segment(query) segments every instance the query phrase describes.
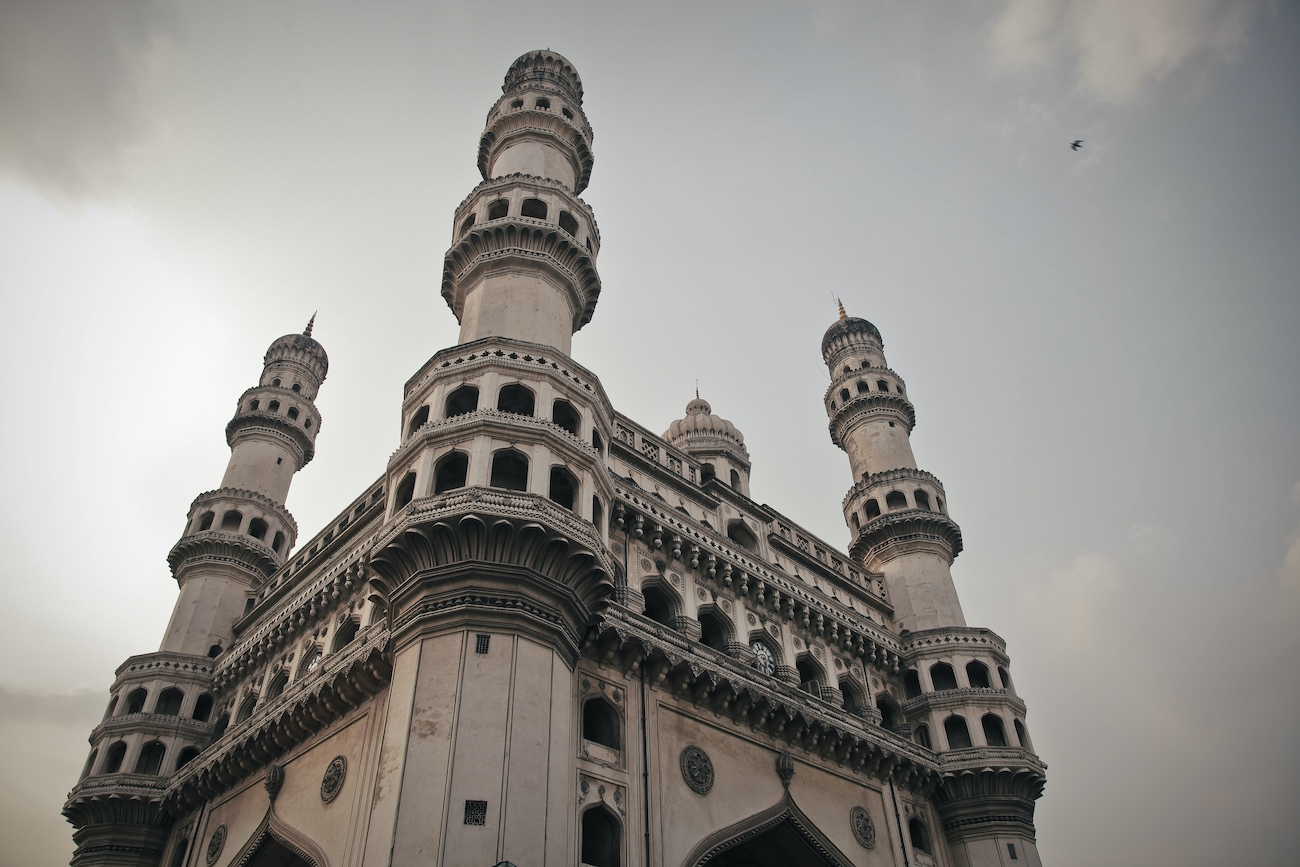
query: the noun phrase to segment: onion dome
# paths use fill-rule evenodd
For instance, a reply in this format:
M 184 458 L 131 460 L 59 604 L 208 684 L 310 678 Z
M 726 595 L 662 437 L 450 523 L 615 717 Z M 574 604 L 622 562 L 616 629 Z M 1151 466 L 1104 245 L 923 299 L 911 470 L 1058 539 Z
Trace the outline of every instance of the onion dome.
M 672 422 L 662 437 L 669 443 L 689 453 L 700 450 L 715 450 L 720 446 L 729 447 L 747 455 L 742 433 L 729 421 L 713 414 L 710 404 L 699 397 L 697 392 L 696 398 L 687 404 L 685 417 Z
M 324 347 L 311 336 L 314 325 L 315 313 L 301 334 L 286 335 L 275 340 L 268 349 L 264 358 L 264 365 L 269 366 L 275 363 L 297 366 L 314 375 L 317 385 L 325 379 L 328 369 L 328 357 Z
M 879 350 L 883 350 L 883 339 L 877 327 L 866 319 L 848 316 L 841 302 L 839 308 L 839 318 L 826 331 L 821 344 L 822 357 L 829 362 L 831 354 L 837 350 L 853 345 L 872 344 Z
M 560 89 L 576 103 L 581 106 L 583 95 L 582 82 L 573 64 L 561 55 L 549 50 L 527 52 L 512 64 L 505 77 L 502 89 L 505 94 L 521 91 L 531 86 L 546 85 Z

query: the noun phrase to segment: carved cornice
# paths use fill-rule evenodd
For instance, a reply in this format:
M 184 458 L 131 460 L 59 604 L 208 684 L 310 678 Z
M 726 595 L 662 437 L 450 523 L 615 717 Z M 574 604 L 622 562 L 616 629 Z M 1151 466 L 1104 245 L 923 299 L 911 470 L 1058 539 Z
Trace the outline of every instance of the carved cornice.
M 116 669 L 115 674 L 116 679 L 112 688 L 116 690 L 122 683 L 141 681 L 160 677 L 168 679 L 180 678 L 190 682 L 204 682 L 209 681 L 215 662 L 207 657 L 170 651 L 158 651 L 150 653 L 131 656 Z
M 224 499 L 251 501 L 266 511 L 275 514 L 296 538 L 298 530 L 296 521 L 285 505 L 256 491 L 230 487 L 224 487 L 199 494 L 191 503 L 189 515 L 193 516 L 202 505 Z
M 773 738 L 875 779 L 893 779 L 898 785 L 924 792 L 936 785 L 938 767 L 933 753 L 847 712 L 713 650 L 617 605 L 595 619 L 583 651 L 602 664 L 620 667 L 631 677 L 641 670 L 650 685 Z
M 850 550 L 853 556 L 873 571 L 880 571 L 882 565 L 897 556 L 919 550 L 928 550 L 945 557 L 950 562 L 963 550 L 961 532 L 957 524 L 941 513 L 911 509 L 883 514 L 864 525 L 854 540 Z
M 260 410 L 254 411 L 240 410 L 226 426 L 226 442 L 232 449 L 238 436 L 250 434 L 261 434 L 273 437 L 294 447 L 301 456 L 299 463 L 299 469 L 309 463 L 314 456 L 314 434 L 309 434 L 306 430 L 289 419 L 284 415 Z
M 824 393 L 824 402 L 828 404 L 830 400 L 839 390 L 848 384 L 863 380 L 869 380 L 873 382 L 882 374 L 891 377 L 897 384 L 902 385 L 906 390 L 906 384 L 902 377 L 890 368 L 886 367 L 868 367 L 866 368 L 856 368 L 846 373 L 842 372 L 835 377 Z
M 981 705 L 1003 705 L 1011 707 L 1021 715 L 1025 713 L 1026 707 L 1023 701 L 1008 689 L 970 688 L 930 692 L 906 701 L 902 706 L 903 713 L 909 716 L 924 712 L 956 709 L 974 704 Z
M 91 731 L 90 743 L 98 743 L 101 737 L 120 737 L 137 731 L 155 735 L 176 735 L 191 739 L 196 739 L 207 735 L 211 730 L 213 724 L 174 715 L 151 713 L 137 713 L 111 717 L 104 720 Z
M 261 769 L 386 688 L 393 672 L 387 651 L 388 630 L 374 627 L 361 634 L 340 653 L 328 655 L 313 674 L 290 685 L 282 695 L 258 708 L 247 721 L 230 727 L 222 738 L 174 774 L 168 782 L 163 805 L 173 816 L 182 816 Z
M 547 84 L 559 88 L 580 107 L 584 95 L 582 82 L 573 64 L 561 55 L 548 49 L 527 52 L 515 60 L 507 72 L 502 87 L 503 93 L 508 97 L 532 88 L 540 84 Z
M 116 824 L 152 826 L 163 822 L 167 817 L 160 806 L 167 784 L 167 778 L 153 775 L 126 773 L 87 776 L 72 789 L 61 812 L 69 823 L 79 829 L 89 825 Z
M 179 578 L 182 571 L 199 564 L 214 563 L 234 565 L 246 571 L 254 581 L 259 581 L 269 576 L 279 567 L 280 559 L 271 549 L 251 536 L 213 531 L 204 531 L 199 534 L 182 538 L 173 547 L 169 553 L 167 561 L 173 575 Z
M 851 400 L 839 406 L 834 412 L 829 424 L 829 431 L 833 444 L 843 449 L 848 432 L 858 424 L 872 417 L 885 417 L 906 425 L 908 432 L 915 428 L 916 420 L 915 408 L 904 396 L 890 393 L 871 392 L 854 396 Z
M 550 440 L 552 444 L 575 461 L 592 465 L 601 455 L 594 447 L 548 419 L 489 409 L 480 409 L 473 412 L 428 422 L 411 435 L 389 458 L 389 467 L 401 463 L 409 453 L 419 449 L 432 440 L 454 439 L 458 443 L 472 432 L 494 433 L 504 438 L 513 439 L 521 433 L 530 440 Z M 606 475 L 602 470 L 596 479 Z
M 573 204 L 574 210 L 580 211 L 587 221 L 594 241 L 593 246 L 599 249 L 600 233 L 594 213 L 589 204 L 558 180 L 530 174 L 516 172 L 482 181 L 462 200 L 455 210 L 454 222 L 457 232 L 463 218 L 467 215 L 468 206 L 491 193 L 514 189 L 520 186 L 531 186 L 539 190 L 549 187 Z
M 602 287 L 592 254 L 554 224 L 517 216 L 512 216 L 473 227 L 456 241 L 445 255 L 441 293 L 459 321 L 463 314 L 465 285 L 474 270 L 491 264 L 498 266 L 513 260 L 526 269 L 547 268 L 569 295 L 574 310 L 573 327 L 575 331 L 591 320 Z
M 899 468 L 871 474 L 865 479 L 852 486 L 846 494 L 842 502 L 842 508 L 848 509 L 850 502 L 875 488 L 905 481 L 919 481 L 928 482 L 946 495 L 941 481 L 930 472 L 912 468 Z
M 1004 640 L 990 629 L 979 627 L 964 627 L 951 626 L 934 629 L 910 632 L 900 637 L 909 664 L 921 658 L 939 657 L 935 651 L 972 650 L 993 655 L 1000 663 L 1005 664 L 1009 661 Z
M 568 159 L 575 177 L 574 194 L 580 194 L 589 184 L 594 161 L 587 129 L 582 129 L 570 122 L 559 112 L 525 107 L 517 110 L 504 112 L 490 120 L 480 139 L 477 164 L 481 174 L 485 179 L 489 178 L 489 168 L 494 158 L 507 143 L 516 138 L 529 136 L 550 140 L 556 149 Z

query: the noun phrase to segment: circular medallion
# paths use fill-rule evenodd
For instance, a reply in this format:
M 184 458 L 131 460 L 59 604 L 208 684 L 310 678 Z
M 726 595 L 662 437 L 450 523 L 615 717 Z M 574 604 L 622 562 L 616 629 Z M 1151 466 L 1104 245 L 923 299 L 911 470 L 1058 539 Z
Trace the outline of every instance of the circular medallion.
M 333 759 L 326 770 L 321 783 L 320 795 L 323 802 L 328 803 L 336 798 L 343 784 L 346 774 L 346 758 L 340 754 Z
M 227 831 L 226 825 L 222 824 L 212 833 L 206 852 L 206 862 L 210 864 L 214 863 L 221 853 L 225 842 Z
M 868 849 L 874 848 L 876 837 L 876 831 L 873 823 L 867 811 L 860 806 L 855 806 L 850 812 L 850 822 L 853 833 L 859 844 Z
M 755 667 L 764 674 L 770 676 L 774 674 L 776 666 L 774 656 L 766 644 L 760 641 L 755 641 L 750 645 L 755 657 Z
M 690 745 L 683 750 L 680 756 L 680 766 L 685 781 L 692 790 L 702 795 L 707 794 L 713 786 L 714 780 L 714 771 L 711 761 L 706 753 L 699 747 Z

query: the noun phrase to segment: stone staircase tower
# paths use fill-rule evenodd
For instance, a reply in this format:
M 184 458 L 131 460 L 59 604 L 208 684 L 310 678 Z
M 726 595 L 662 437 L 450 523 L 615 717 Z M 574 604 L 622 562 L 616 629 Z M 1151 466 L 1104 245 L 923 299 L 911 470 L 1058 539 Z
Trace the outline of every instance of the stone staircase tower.
M 539 793 L 570 787 L 578 708 L 573 674 L 588 621 L 612 592 L 617 569 L 606 547 L 607 521 L 614 495 L 605 462 L 613 428 L 613 408 L 595 376 L 568 358 L 573 334 L 591 319 L 601 285 L 595 266 L 600 240 L 592 210 L 578 197 L 592 169 L 591 131 L 582 107 L 582 82 L 570 62 L 552 51 L 535 51 L 518 58 L 504 77 L 503 95 L 489 111 L 477 158 L 483 180 L 455 210 L 440 291 L 461 324 L 459 345 L 435 354 L 405 385 L 400 444 L 387 468 L 388 512 L 371 560 L 392 628 L 393 673 L 385 739 L 402 758 L 391 779 L 401 780 L 374 805 L 372 847 L 393 863 L 561 862 L 571 857 L 575 831 L 568 811 L 539 801 Z
M 1033 819 L 1034 803 L 1044 789 L 1044 767 L 1032 751 L 1024 721 L 1026 707 L 1012 687 L 1004 642 L 988 629 L 967 627 L 949 567 L 963 546 L 960 528 L 948 515 L 947 495 L 938 477 L 917 468 L 909 440 L 917 418 L 902 378 L 887 366 L 880 331 L 867 320 L 848 316 L 841 305 L 839 319 L 826 331 L 821 350 L 832 380 L 825 397 L 832 441 L 848 454 L 855 482 L 843 500 L 844 517 L 852 533 L 849 553 L 867 569 L 882 575 L 903 649 L 904 732 L 938 754 L 942 782 L 934 796 L 948 844 L 967 867 L 1002 867 L 1008 859 L 1039 863 Z
M 232 453 L 220 488 L 199 495 L 192 503 L 182 536 L 167 557 L 180 592 L 158 652 L 133 656 L 118 668 L 105 718 L 90 735 L 92 749 L 79 784 L 70 794 L 63 813 L 75 827 L 73 865 L 157 865 L 162 855 L 169 820 L 160 807 L 168 775 L 195 757 L 211 738 L 215 715 L 211 680 L 214 660 L 230 646 L 235 627 L 260 584 L 284 563 L 295 542 L 298 526 L 284 504 L 294 474 L 311 460 L 322 419 L 313 402 L 329 368 L 324 348 L 311 337 L 312 321 L 303 333 L 279 337 L 267 351 L 259 384 L 243 392 L 225 434 Z

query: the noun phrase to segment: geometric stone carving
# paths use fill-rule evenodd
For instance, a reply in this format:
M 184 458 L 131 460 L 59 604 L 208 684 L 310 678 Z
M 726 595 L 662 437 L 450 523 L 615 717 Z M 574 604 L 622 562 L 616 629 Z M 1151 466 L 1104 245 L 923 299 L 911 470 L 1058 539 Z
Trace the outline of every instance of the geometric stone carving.
M 226 826 L 222 823 L 213 833 L 210 839 L 206 852 L 206 863 L 211 864 L 215 862 L 220 855 L 224 846 L 227 832 Z
M 684 780 L 691 789 L 701 795 L 707 794 L 712 788 L 714 781 L 714 771 L 711 761 L 706 753 L 699 747 L 691 745 L 682 750 L 680 757 L 680 765 Z
M 344 756 L 340 755 L 334 758 L 328 766 L 322 779 L 320 795 L 323 802 L 329 803 L 335 799 L 341 790 L 346 774 L 346 760 Z
M 868 849 L 874 848 L 876 837 L 876 831 L 873 823 L 867 811 L 860 806 L 854 806 L 850 813 L 850 822 L 853 833 L 859 844 Z

